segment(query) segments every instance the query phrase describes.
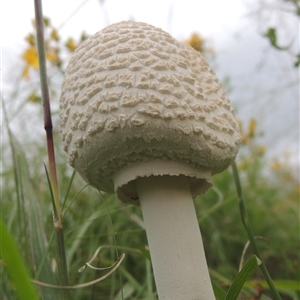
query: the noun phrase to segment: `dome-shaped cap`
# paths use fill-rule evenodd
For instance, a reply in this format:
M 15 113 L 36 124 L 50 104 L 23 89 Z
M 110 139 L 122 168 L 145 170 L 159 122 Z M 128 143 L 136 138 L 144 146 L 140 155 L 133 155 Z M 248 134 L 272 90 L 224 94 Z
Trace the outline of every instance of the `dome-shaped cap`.
M 60 102 L 61 131 L 64 148 L 68 155 L 70 165 L 74 167 L 88 183 L 100 190 L 111 193 L 117 190 L 119 198 L 123 201 L 134 202 L 136 198 L 134 184 L 129 182 L 139 176 L 162 175 L 178 175 L 182 174 L 191 177 L 191 191 L 194 196 L 208 188 L 210 184 L 210 176 L 227 168 L 234 160 L 240 146 L 240 135 L 239 128 L 229 101 L 215 74 L 201 54 L 188 45 L 178 42 L 167 33 L 148 24 L 129 21 L 111 25 L 92 36 L 79 46 L 67 66 Z M 167 166 L 164 171 L 159 168 L 161 163 Z M 124 174 L 127 179 L 120 179 L 119 173 Z M 130 172 L 132 166 L 137 173 Z

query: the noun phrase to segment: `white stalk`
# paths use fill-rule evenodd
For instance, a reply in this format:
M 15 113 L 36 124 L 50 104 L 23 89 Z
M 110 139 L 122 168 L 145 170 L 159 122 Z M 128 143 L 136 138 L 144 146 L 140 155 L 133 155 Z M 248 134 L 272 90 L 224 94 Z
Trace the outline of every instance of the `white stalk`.
M 215 299 L 210 280 L 201 236 L 193 201 L 188 183 L 187 178 L 183 176 L 150 176 L 136 179 L 136 184 L 139 198 L 144 219 L 158 295 L 160 300 L 210 300 Z

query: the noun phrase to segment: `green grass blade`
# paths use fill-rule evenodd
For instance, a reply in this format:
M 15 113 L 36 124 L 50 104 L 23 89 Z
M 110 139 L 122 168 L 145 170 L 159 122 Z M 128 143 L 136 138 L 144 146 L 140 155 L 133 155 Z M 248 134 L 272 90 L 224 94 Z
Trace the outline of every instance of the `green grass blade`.
M 101 211 L 99 210 L 97 211 L 95 211 L 82 225 L 81 223 L 80 229 L 76 235 L 76 239 L 74 239 L 73 243 L 70 245 L 66 251 L 67 255 L 66 254 L 67 260 L 67 265 L 70 265 L 74 255 L 76 251 L 79 247 L 80 243 L 82 243 L 82 240 L 88 229 L 91 225 L 94 220 L 100 218 L 101 214 Z
M 49 173 L 45 164 L 44 163 L 45 172 L 48 183 L 50 193 L 53 209 L 54 212 L 55 208 L 55 204 L 53 190 L 51 185 L 50 176 L 49 178 Z
M 155 289 L 153 285 L 153 275 L 151 261 L 147 259 L 145 260 L 146 268 L 146 277 L 147 295 L 147 299 L 150 300 L 154 300 L 156 299 L 154 291 Z
M 216 187 L 214 186 L 210 189 L 214 192 L 215 192 L 218 198 L 217 202 L 208 209 L 204 211 L 198 219 L 199 224 L 200 223 L 210 216 L 213 213 L 221 207 L 224 203 L 224 196 L 222 192 Z
M 7 230 L 1 218 L 0 220 L 1 245 L 0 250 L 1 258 L 5 267 L 7 270 L 12 280 L 14 286 L 18 295 L 20 300 L 29 300 L 27 299 L 35 300 L 39 299 L 37 292 L 30 281 L 28 272 L 23 261 L 19 251 L 15 243 Z
M 61 283 L 63 283 L 60 285 L 69 285 L 66 256 L 65 251 L 64 236 L 63 227 L 60 226 L 61 223 L 55 222 L 54 227 L 55 230 L 54 233 L 56 240 L 56 244 L 58 267 L 59 278 Z M 54 195 L 47 167 L 45 165 L 45 170 L 48 182 L 48 184 L 52 201 L 53 209 L 55 212 L 55 202 Z M 70 294 L 68 290 L 66 290 L 62 289 L 61 291 L 62 299 L 70 299 Z
M 122 268 L 121 266 L 120 271 L 122 275 L 126 280 L 134 289 L 135 290 L 137 295 L 142 294 L 143 294 L 144 290 L 143 285 L 136 280 L 129 271 L 124 268 Z
M 69 195 L 70 190 L 76 174 L 76 173 L 75 169 L 72 174 L 71 178 L 69 182 L 69 184 L 66 191 L 66 194 L 65 194 L 62 206 L 62 212 L 64 209 L 64 207 Z
M 49 260 L 44 260 L 43 258 L 48 249 L 47 248 L 48 241 L 47 241 L 43 224 L 43 216 L 41 212 L 40 201 L 37 195 L 38 188 L 36 187 L 29 171 L 27 159 L 24 151 L 11 131 L 5 109 L 4 110 L 5 119 L 7 127 L 9 140 L 12 156 L 13 165 L 15 180 L 14 180 L 18 204 L 17 209 L 18 210 L 17 214 L 18 218 L 17 223 L 21 227 L 20 232 L 23 241 L 22 247 L 26 261 L 30 261 L 30 265 L 33 270 L 41 270 L 35 273 L 35 278 L 48 283 L 56 284 L 56 280 L 55 275 L 52 271 Z M 57 291 L 52 291 L 48 289 L 39 289 L 43 300 L 51 300 L 57 297 Z M 21 238 L 16 241 L 20 242 Z
M 57 284 L 56 278 L 51 268 L 49 260 L 43 260 L 44 255 L 48 250 L 47 248 L 48 242 L 43 224 L 43 218 L 45 217 L 42 213 L 40 200 L 37 194 L 38 189 L 35 185 L 28 170 L 27 160 L 23 150 L 12 135 L 12 142 L 14 146 L 17 164 L 16 168 L 19 170 L 18 174 L 24 193 L 24 203 L 21 209 L 25 216 L 26 220 L 23 226 L 26 228 L 26 239 L 28 239 L 29 250 L 26 247 L 25 251 L 31 251 L 28 253 L 29 259 L 34 270 L 41 270 L 41 272 L 35 274 L 35 279 L 39 279 L 41 281 L 53 284 Z M 41 289 L 42 298 L 46 300 L 58 299 L 58 291 L 42 288 Z
M 282 300 L 274 284 L 264 263 L 262 259 L 261 258 L 260 252 L 256 243 L 249 220 L 245 206 L 242 190 L 241 184 L 240 182 L 238 170 L 235 161 L 232 165 L 233 176 L 236 187 L 238 197 L 238 201 L 240 209 L 241 218 L 247 233 L 253 253 L 261 260 L 261 263 L 260 268 L 266 280 L 267 281 L 271 291 L 273 294 L 275 300 Z
M 231 281 L 226 277 L 222 275 L 216 271 L 210 268 L 209 267 L 209 272 L 211 279 L 212 277 L 212 281 L 220 282 L 219 283 L 223 286 L 228 286 L 228 288 L 231 284 Z
M 226 296 L 226 291 L 219 286 L 218 284 L 213 281 L 212 280 L 212 285 L 215 297 L 218 300 L 225 300 Z
M 225 300 L 230 300 L 237 299 L 237 298 L 241 291 L 245 283 L 253 274 L 257 268 L 261 263 L 261 262 L 254 254 L 248 261 L 244 266 L 235 279 L 231 285 L 226 296 Z
M 146 249 L 144 245 L 136 244 L 135 242 L 135 247 L 140 250 L 141 254 L 148 260 L 151 261 L 150 251 Z
M 25 234 L 24 227 L 25 229 L 24 222 L 25 218 L 23 210 L 20 208 L 25 205 L 24 204 L 24 194 L 23 192 L 21 178 L 20 179 L 18 175 L 19 175 L 18 162 L 17 163 L 18 157 L 15 148 L 13 135 L 10 126 L 6 109 L 6 106 L 4 101 L 2 98 L 3 116 L 4 114 L 5 125 L 7 126 L 7 130 L 9 139 L 9 143 L 13 162 L 14 185 L 15 186 L 17 207 L 17 213 L 19 222 L 17 223 L 19 228 L 19 232 L 24 236 Z
M 113 300 L 124 300 L 131 299 L 132 295 L 134 292 L 135 291 L 133 286 L 130 283 L 126 283 L 119 292 L 114 298 Z

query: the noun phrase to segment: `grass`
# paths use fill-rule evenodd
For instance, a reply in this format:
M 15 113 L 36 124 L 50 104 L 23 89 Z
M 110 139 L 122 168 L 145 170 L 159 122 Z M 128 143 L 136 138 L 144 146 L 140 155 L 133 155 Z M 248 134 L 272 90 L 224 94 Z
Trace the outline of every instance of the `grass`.
M 72 171 L 64 160 L 64 155 L 57 146 L 58 163 L 59 193 L 62 199 L 68 194 L 63 210 L 66 256 L 68 265 L 70 285 L 81 284 L 103 276 L 104 272 L 87 269 L 84 273 L 78 273 L 78 269 L 88 262 L 99 246 L 104 247 L 92 265 L 99 267 L 107 267 L 117 260 L 116 247 L 119 254 L 125 253 L 126 257 L 119 270 L 103 281 L 93 286 L 70 291 L 71 299 L 102 299 L 122 299 L 121 290 L 123 286 L 123 299 L 151 299 L 156 299 L 154 280 L 145 248 L 147 244 L 146 235 L 141 222 L 142 218 L 140 208 L 122 204 L 114 195 L 102 194 L 84 183 L 77 173 L 72 180 Z M 43 166 L 44 157 L 43 144 L 33 146 L 40 147 L 41 157 L 31 157 L 30 152 L 19 144 L 16 137 L 11 135 L 11 144 L 4 145 L 13 153 L 13 160 L 5 161 L 2 176 L 3 187 L 2 194 L 2 218 L 8 229 L 18 246 L 31 277 L 47 283 L 57 284 L 57 272 L 56 247 L 52 237 L 54 232 L 53 228 L 51 199 L 46 175 Z M 299 299 L 299 227 L 297 198 L 291 189 L 291 185 L 278 186 L 276 176 L 281 177 L 280 173 L 264 176 L 264 157 L 254 158 L 262 162 L 240 172 L 247 210 L 254 234 L 263 238 L 256 239 L 261 255 L 283 299 Z M 212 278 L 217 285 L 226 291 L 237 274 L 244 247 L 249 239 L 241 221 L 232 173 L 230 169 L 214 177 L 215 187 L 206 194 L 194 200 Z M 273 299 L 260 270 L 256 270 L 250 281 L 246 282 L 243 293 L 248 298 L 258 290 L 258 283 L 263 289 L 264 296 L 260 299 Z M 1 267 L 2 287 L 2 299 L 16 299 L 16 291 L 10 283 L 6 269 Z M 58 290 L 38 287 L 42 299 L 59 299 Z M 244 258 L 245 262 L 253 253 L 249 247 Z M 258 179 L 256 185 L 250 184 L 250 176 Z

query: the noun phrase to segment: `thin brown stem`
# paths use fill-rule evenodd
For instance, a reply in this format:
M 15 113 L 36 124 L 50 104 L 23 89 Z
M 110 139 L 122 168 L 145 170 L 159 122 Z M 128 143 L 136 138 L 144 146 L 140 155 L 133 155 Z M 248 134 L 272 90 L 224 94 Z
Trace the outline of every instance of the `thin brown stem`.
M 47 78 L 46 58 L 44 43 L 44 29 L 42 7 L 41 0 L 34 0 L 35 4 L 36 27 L 37 41 L 39 64 L 40 78 L 43 103 L 44 123 L 44 128 L 46 132 L 49 165 L 50 183 L 51 181 L 53 195 L 55 204 L 55 209 L 54 211 L 55 217 L 60 224 L 62 222 L 61 218 L 59 198 L 58 193 L 56 168 L 54 147 L 52 130 L 53 128 L 51 116 L 50 99 Z
M 53 128 L 51 116 L 50 99 L 47 79 L 46 60 L 44 41 L 44 26 L 41 0 L 34 0 L 35 8 L 37 42 L 39 63 L 40 79 L 43 103 L 44 121 L 44 128 L 46 132 L 46 137 L 48 154 L 49 168 L 50 186 L 52 194 L 54 207 L 54 223 L 57 245 L 57 253 L 58 269 L 60 280 L 60 284 L 63 286 L 68 286 L 69 284 L 66 259 L 65 250 L 62 217 L 59 198 L 57 177 L 54 146 L 52 130 Z M 61 296 L 63 300 L 70 300 L 70 291 L 62 289 Z

